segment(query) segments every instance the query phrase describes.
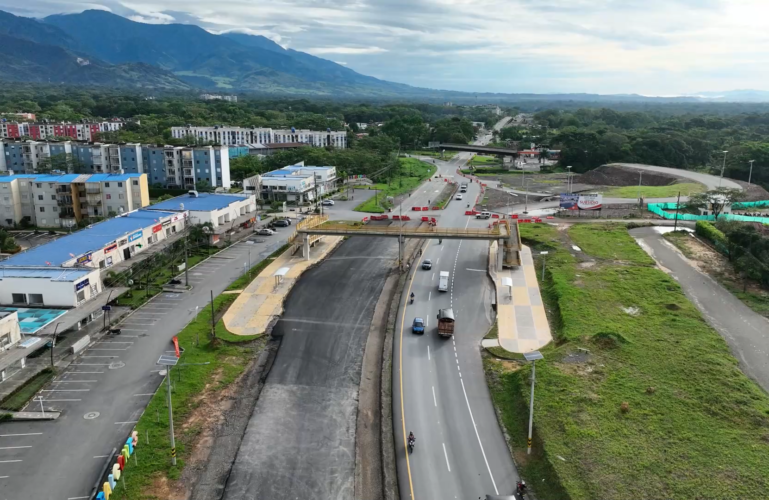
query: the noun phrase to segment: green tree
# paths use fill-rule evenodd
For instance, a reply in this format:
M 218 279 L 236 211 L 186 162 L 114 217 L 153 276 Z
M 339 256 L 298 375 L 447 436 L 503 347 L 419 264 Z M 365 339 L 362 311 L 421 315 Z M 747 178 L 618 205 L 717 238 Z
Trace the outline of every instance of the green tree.
M 723 211 L 725 207 L 730 206 L 744 197 L 744 191 L 737 189 L 719 188 L 717 189 L 695 194 L 691 196 L 686 204 L 688 207 L 705 210 L 712 212 L 716 219 Z

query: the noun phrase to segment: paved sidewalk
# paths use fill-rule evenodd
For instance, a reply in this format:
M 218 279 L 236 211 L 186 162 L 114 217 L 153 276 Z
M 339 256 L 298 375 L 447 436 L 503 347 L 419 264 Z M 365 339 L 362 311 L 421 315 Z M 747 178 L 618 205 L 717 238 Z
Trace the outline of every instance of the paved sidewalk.
M 497 311 L 498 339 L 484 339 L 483 347 L 499 346 L 512 353 L 523 353 L 536 350 L 548 344 L 553 340 L 541 297 L 532 255 L 529 247 L 523 246 L 521 252 L 522 265 L 516 269 L 493 270 L 497 260 L 497 243 L 491 246 L 489 260 L 492 278 L 495 283 L 497 299 Z M 503 285 L 505 278 L 510 278 L 513 287 Z
M 264 333 L 268 326 L 275 317 L 282 314 L 284 301 L 294 284 L 305 270 L 322 260 L 342 241 L 342 237 L 325 236 L 311 250 L 311 260 L 303 258 L 300 251 L 292 256 L 289 250 L 282 254 L 262 271 L 240 295 L 224 315 L 223 320 L 225 327 L 232 333 L 238 335 L 255 335 Z M 282 282 L 276 286 L 276 278 L 273 276 L 277 270 L 285 267 L 290 268 Z

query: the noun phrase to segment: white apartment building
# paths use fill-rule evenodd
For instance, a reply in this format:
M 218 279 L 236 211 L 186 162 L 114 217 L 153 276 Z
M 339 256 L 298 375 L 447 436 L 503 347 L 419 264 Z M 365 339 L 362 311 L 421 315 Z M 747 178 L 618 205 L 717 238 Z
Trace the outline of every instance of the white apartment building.
M 262 177 L 262 185 L 261 198 L 266 201 L 281 201 L 296 202 L 297 204 L 310 203 L 315 200 L 315 195 L 316 187 L 314 174 L 301 174 L 297 172 L 289 170 L 282 169 L 270 172 Z
M 347 148 L 347 138 L 346 131 L 319 131 L 287 129 L 252 128 L 216 126 L 202 127 L 188 125 L 184 127 L 172 127 L 172 137 L 179 139 L 187 138 L 205 141 L 211 141 L 224 145 L 233 145 L 253 144 L 257 145 L 298 143 L 307 144 L 318 147 L 331 146 L 342 148 Z
M 282 170 L 294 172 L 300 175 L 313 175 L 315 178 L 315 183 L 318 187 L 318 195 L 321 196 L 334 190 L 338 181 L 336 167 L 330 166 L 305 166 L 303 161 L 297 164 L 285 167 Z

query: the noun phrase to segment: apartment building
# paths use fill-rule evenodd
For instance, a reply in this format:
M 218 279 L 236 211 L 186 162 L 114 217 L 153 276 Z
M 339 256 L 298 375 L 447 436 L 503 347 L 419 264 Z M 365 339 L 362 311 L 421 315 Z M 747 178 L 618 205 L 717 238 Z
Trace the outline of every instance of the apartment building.
M 12 226 L 20 223 L 24 217 L 31 224 L 42 227 L 69 227 L 84 219 L 107 217 L 129 212 L 149 205 L 149 188 L 146 174 L 131 173 L 129 174 L 25 174 L 0 177 L 0 221 L 3 225 Z
M 229 161 L 229 148 L 225 146 L 209 146 L 189 147 L 167 146 L 145 146 L 142 150 L 144 165 L 149 177 L 149 182 L 153 185 L 158 184 L 172 188 L 196 189 L 202 183 L 214 188 L 222 188 L 229 189 L 231 185 Z
M 347 142 L 346 131 L 319 131 L 288 129 L 252 128 L 216 126 L 202 127 L 188 125 L 184 127 L 172 127 L 172 137 L 179 139 L 185 138 L 204 141 L 210 141 L 224 145 L 260 145 L 294 143 L 308 144 L 316 147 L 333 146 L 339 148 L 347 148 Z
M 54 143 L 35 141 L 0 141 L 0 153 L 4 157 L 0 162 L 0 170 L 7 171 L 34 173 L 37 169 L 41 161 L 56 155 L 69 154 L 73 152 L 72 144 L 68 141 Z
M 0 122 L 0 137 L 14 139 L 28 137 L 34 140 L 43 140 L 64 137 L 68 137 L 74 140 L 87 141 L 98 140 L 99 133 L 116 131 L 122 128 L 125 122 L 116 120 L 88 123 L 50 123 L 10 122 L 4 121 Z

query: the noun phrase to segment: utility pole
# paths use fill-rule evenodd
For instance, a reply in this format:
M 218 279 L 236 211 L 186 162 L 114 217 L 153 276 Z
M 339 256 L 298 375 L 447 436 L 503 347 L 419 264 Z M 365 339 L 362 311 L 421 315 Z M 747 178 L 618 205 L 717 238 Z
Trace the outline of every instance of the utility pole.
M 51 348 L 51 367 L 55 366 L 54 365 L 54 348 L 56 344 L 58 326 L 62 323 L 58 322 L 55 326 Z
M 719 189 L 722 185 L 722 182 L 724 174 L 726 157 L 728 152 L 729 151 L 723 151 L 724 156 L 723 161 L 720 178 L 719 183 Z
M 211 335 L 212 341 L 215 337 L 215 322 L 214 303 L 214 299 L 213 290 L 210 291 L 211 303 Z
M 755 160 L 749 160 L 750 165 L 750 169 L 748 183 L 749 187 L 751 184 L 752 175 L 753 165 L 755 161 Z
M 187 240 L 189 235 L 189 231 L 188 230 L 188 234 L 184 236 L 184 246 L 185 268 L 185 286 L 189 288 L 188 267 L 188 253 Z
M 678 200 L 676 206 L 675 215 L 674 228 L 674 232 L 677 231 L 677 225 L 678 215 L 680 204 L 680 190 L 678 193 Z
M 640 201 L 642 200 L 641 195 L 642 175 L 643 171 L 641 170 L 639 170 L 639 181 L 638 192 L 639 204 L 643 202 Z

